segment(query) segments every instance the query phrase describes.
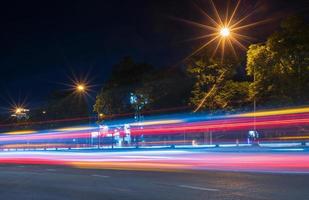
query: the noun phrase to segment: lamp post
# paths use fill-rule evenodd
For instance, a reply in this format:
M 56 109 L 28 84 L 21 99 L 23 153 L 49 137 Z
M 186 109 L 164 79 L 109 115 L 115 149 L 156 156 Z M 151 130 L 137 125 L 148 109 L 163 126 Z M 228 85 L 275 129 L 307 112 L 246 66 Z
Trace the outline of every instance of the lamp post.
M 253 126 L 254 125 L 253 127 L 255 132 L 256 132 L 256 88 L 255 81 L 256 77 L 255 72 L 255 68 L 253 65 L 253 77 L 254 91 L 254 97 L 253 106 L 254 118 L 254 122 Z
M 75 93 L 76 93 L 84 97 L 85 98 L 86 98 L 86 95 L 88 95 L 89 85 L 88 87 L 87 83 L 83 82 L 76 82 L 74 83 L 75 87 L 74 85 Z M 91 118 L 90 120 L 91 115 L 89 110 L 89 106 L 87 100 L 88 99 L 85 99 L 86 101 L 87 111 L 89 120 L 88 118 L 88 122 L 90 126 L 91 123 Z M 90 132 L 90 136 L 89 143 L 91 147 L 93 144 L 93 138 L 91 133 Z
M 254 93 L 253 108 L 253 126 L 254 136 L 253 145 L 259 145 L 258 138 L 259 138 L 259 134 L 256 129 L 256 78 L 255 67 L 253 67 L 253 77 L 254 89 Z

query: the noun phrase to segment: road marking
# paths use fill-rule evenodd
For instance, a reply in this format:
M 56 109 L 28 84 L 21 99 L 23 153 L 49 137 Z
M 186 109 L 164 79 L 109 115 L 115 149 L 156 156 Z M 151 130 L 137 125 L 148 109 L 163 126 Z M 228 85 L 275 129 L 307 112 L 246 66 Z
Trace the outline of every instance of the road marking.
M 25 175 L 23 174 L 32 175 L 44 175 L 44 173 L 34 172 L 24 172 L 26 171 L 20 172 L 16 171 L 12 172 L 14 171 L 10 172 L 6 171 L 5 173 L 7 174 L 11 174 L 18 175 L 16 174 Z
M 211 191 L 215 192 L 216 191 L 220 191 L 217 189 L 211 188 L 207 188 L 195 186 L 185 185 L 178 185 L 178 187 L 186 188 L 191 189 L 200 190 L 207 191 Z
M 17 166 L 20 168 L 24 168 L 26 166 L 20 165 L 22 166 Z
M 94 175 L 91 176 L 95 177 L 108 178 L 111 176 L 99 175 L 94 174 Z
M 56 171 L 56 169 L 46 169 L 46 171 Z

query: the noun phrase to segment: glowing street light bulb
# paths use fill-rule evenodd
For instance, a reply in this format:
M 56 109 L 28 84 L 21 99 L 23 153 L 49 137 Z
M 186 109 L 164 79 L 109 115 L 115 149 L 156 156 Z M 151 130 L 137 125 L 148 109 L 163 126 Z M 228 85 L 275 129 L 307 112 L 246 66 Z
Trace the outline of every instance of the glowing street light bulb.
M 226 37 L 230 35 L 230 31 L 229 28 L 225 27 L 223 27 L 222 29 L 221 27 L 220 34 L 222 37 Z
M 23 109 L 21 108 L 16 108 L 15 112 L 16 114 L 20 114 L 21 113 Z
M 85 86 L 81 84 L 80 84 L 76 86 L 77 91 L 82 92 L 86 91 L 85 90 Z

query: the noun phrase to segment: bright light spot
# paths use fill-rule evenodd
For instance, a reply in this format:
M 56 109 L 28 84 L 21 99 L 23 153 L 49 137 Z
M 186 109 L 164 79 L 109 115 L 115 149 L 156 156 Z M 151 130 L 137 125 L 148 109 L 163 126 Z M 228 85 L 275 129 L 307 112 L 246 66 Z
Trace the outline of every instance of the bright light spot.
M 29 111 L 29 110 L 22 107 L 16 107 L 14 111 L 16 115 L 17 114 L 22 114 Z
M 78 86 L 76 87 L 79 92 L 81 92 L 85 91 L 85 86 L 82 84 L 78 84 L 80 85 L 76 85 Z
M 15 112 L 16 114 L 20 114 L 21 113 L 23 109 L 21 108 L 16 108 Z
M 230 31 L 229 28 L 225 27 L 223 28 L 221 28 L 220 33 L 220 34 L 222 37 L 226 37 L 230 35 Z

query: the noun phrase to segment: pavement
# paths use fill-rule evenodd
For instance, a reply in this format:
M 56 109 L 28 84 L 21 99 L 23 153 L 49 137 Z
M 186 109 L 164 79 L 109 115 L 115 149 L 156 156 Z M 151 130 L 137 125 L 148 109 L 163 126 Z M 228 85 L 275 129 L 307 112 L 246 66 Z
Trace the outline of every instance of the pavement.
M 261 173 L 230 172 L 210 171 L 188 171 L 166 172 L 115 170 L 104 170 L 82 169 L 71 168 L 60 166 L 36 165 L 0 165 L 0 191 L 1 199 L 14 200 L 68 200 L 72 199 L 77 200 L 141 200 L 203 200 L 207 199 L 222 200 L 228 200 L 232 199 L 243 200 L 304 200 L 309 199 L 309 174 L 283 174 Z

